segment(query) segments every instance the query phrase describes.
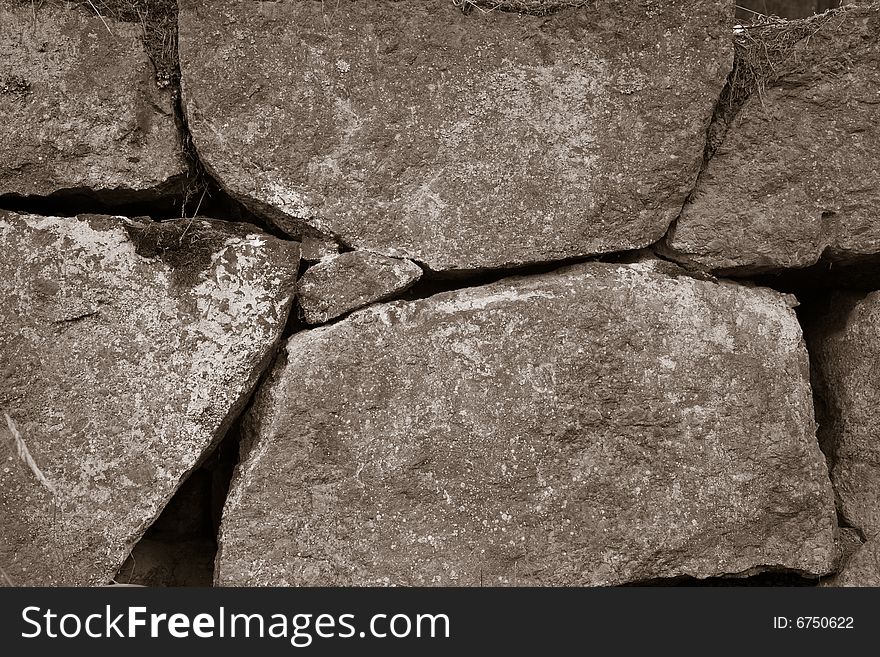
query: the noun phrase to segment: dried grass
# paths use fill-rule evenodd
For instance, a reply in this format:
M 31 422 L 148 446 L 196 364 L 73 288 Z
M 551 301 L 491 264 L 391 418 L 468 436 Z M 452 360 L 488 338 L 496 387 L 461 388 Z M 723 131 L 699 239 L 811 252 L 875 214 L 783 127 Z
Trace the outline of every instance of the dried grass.
M 549 14 L 562 9 L 583 7 L 591 4 L 595 4 L 597 0 L 453 0 L 453 4 L 466 13 L 473 8 L 483 11 L 491 11 L 495 10 L 520 13 L 540 16 Z
M 763 94 L 767 86 L 802 68 L 802 56 L 811 38 L 821 31 L 840 30 L 845 22 L 845 15 L 850 7 L 831 10 L 805 19 L 791 20 L 755 14 L 753 23 L 738 26 L 735 38 L 735 65 L 729 81 L 730 91 L 729 103 L 737 104 L 743 102 L 754 93 Z
M 102 19 L 106 16 L 122 22 L 137 23 L 141 25 L 145 47 L 156 69 L 158 81 L 169 85 L 178 73 L 177 18 L 177 0 L 87 0 L 88 4 Z
M 705 156 L 707 160 L 712 157 L 724 138 L 730 124 L 749 98 L 756 94 L 762 99 L 767 88 L 777 83 L 786 76 L 806 70 L 811 52 L 809 48 L 811 39 L 820 33 L 827 34 L 846 30 L 847 13 L 855 9 L 854 5 L 848 5 L 803 19 L 789 20 L 752 12 L 751 23 L 735 26 L 735 56 L 733 68 L 719 102 L 709 131 Z M 872 4 L 880 9 L 880 2 Z
M 30 5 L 35 21 L 39 16 L 39 9 L 45 6 L 62 6 L 68 9 L 79 10 L 99 18 L 110 35 L 114 34 L 111 24 L 108 19 L 128 23 L 135 23 L 141 26 L 145 48 L 155 68 L 157 80 L 162 87 L 172 83 L 179 74 L 177 39 L 177 0 L 18 0 L 20 4 Z
M 25 442 L 19 431 L 15 422 L 8 414 L 4 413 L 6 422 L 19 458 L 29 469 L 35 477 L 53 496 L 53 498 L 57 497 L 57 492 L 54 486 L 46 477 L 40 469 L 31 455 Z

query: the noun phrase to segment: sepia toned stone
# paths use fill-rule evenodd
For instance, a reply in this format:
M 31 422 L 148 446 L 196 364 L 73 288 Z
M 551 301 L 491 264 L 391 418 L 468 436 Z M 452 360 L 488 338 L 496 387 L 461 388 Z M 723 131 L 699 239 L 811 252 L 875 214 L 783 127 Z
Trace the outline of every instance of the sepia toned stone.
M 250 226 L 198 219 L 160 223 L 91 214 L 69 219 L 0 212 L 0 355 L 0 444 L 0 567 L 10 582 L 20 585 L 95 585 L 108 583 L 138 540 L 184 480 L 218 442 L 247 399 L 281 335 L 293 297 L 298 260 L 298 246 L 263 234 Z
M 243 455 L 224 512 L 215 580 L 219 585 L 608 585 L 687 575 L 699 578 L 783 568 L 814 575 L 828 573 L 835 558 L 836 516 L 825 462 L 816 442 L 806 349 L 789 298 L 772 290 L 696 280 L 667 265 L 655 261 L 629 265 L 593 263 L 410 301 L 373 305 L 331 325 L 293 334 L 243 422 Z
M 827 455 L 840 512 L 849 525 L 858 529 L 869 539 L 880 536 L 880 432 L 878 422 L 880 414 L 880 376 L 876 366 L 880 353 L 880 291 L 867 294 L 837 293 L 809 318 L 806 331 L 810 345 L 816 388 L 820 402 L 820 440 Z
M 181 0 L 180 45 L 184 105 L 194 144 L 207 169 L 231 195 L 294 237 L 316 230 L 336 237 L 348 247 L 416 261 L 435 271 L 498 268 L 643 247 L 658 240 L 678 215 L 702 163 L 706 129 L 732 63 L 732 3 L 720 0 L 617 1 L 583 4 L 540 17 L 501 11 L 461 11 L 449 0 L 404 0 L 396 2 L 339 2 L 330 7 L 318 2 L 251 3 L 234 0 Z
M 812 20 L 768 27 L 767 49 L 776 54 L 764 65 L 780 74 L 753 93 L 733 120 L 724 140 L 709 162 L 687 206 L 667 239 L 672 258 L 723 274 L 745 274 L 807 267 L 824 258 L 842 263 L 880 254 L 880 168 L 877 90 L 880 86 L 880 4 L 867 8 L 851 8 Z M 762 30 L 749 30 L 750 48 L 761 49 Z M 790 48 L 775 50 L 795 33 L 802 39 Z M 749 76 L 748 66 L 741 66 L 740 76 Z
M 408 289 L 422 276 L 422 269 L 412 262 L 362 251 L 355 251 L 327 257 L 308 269 L 298 282 L 297 298 L 304 320 L 310 324 L 320 324 L 368 304 L 389 298 Z
M 0 195 L 35 196 L 69 193 L 89 196 L 111 204 L 149 201 L 182 192 L 187 166 L 175 120 L 172 90 L 156 86 L 154 69 L 142 42 L 142 26 L 70 10 L 56 4 L 28 3 L 1 0 L 0 5 L 0 143 Z

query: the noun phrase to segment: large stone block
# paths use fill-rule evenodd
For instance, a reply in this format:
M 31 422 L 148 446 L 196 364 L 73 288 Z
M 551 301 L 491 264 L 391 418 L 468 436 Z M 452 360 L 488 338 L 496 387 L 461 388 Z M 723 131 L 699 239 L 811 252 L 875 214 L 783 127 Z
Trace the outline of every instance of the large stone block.
M 816 442 L 806 349 L 788 298 L 772 290 L 696 280 L 662 263 L 625 265 L 593 263 L 410 301 L 373 305 L 332 325 L 294 334 L 245 419 L 242 458 L 224 512 L 215 582 L 227 585 L 468 585 L 491 584 L 599 585 L 687 575 L 702 577 L 784 568 L 820 575 L 834 562 L 835 509 L 826 464 Z
M 802 23 L 753 29 L 743 38 L 751 57 L 763 58 L 765 50 L 773 55 L 757 67 L 779 75 L 763 89 L 754 92 L 733 120 L 728 133 L 704 172 L 692 198 L 668 239 L 674 258 L 722 273 L 749 273 L 810 266 L 822 256 L 841 262 L 880 253 L 880 100 L 880 4 L 872 7 L 847 9 Z M 739 68 L 740 77 L 752 74 L 747 63 Z M 796 45 L 789 47 L 796 35 L 802 38 Z
M 0 127 L 0 194 L 47 195 L 59 192 L 74 192 L 94 195 L 107 202 L 122 203 L 148 200 L 180 191 L 187 168 L 175 119 L 171 90 L 157 88 L 153 66 L 144 48 L 141 24 L 123 23 L 63 7 L 4 0 L 0 2 Z
M 219 440 L 252 389 L 280 337 L 292 301 L 298 262 L 298 246 L 254 231 L 250 226 L 195 220 L 162 223 L 93 215 L 65 219 L 0 212 L 0 406 L 2 457 L 0 464 L 0 568 L 17 585 L 105 585 L 184 479 Z
M 816 388 L 820 402 L 820 437 L 831 466 L 831 475 L 841 513 L 851 526 L 858 528 L 868 538 L 880 537 L 880 372 L 876 366 L 880 357 L 880 292 L 873 292 L 862 298 L 858 295 L 837 294 L 809 320 L 807 332 L 815 370 Z
M 539 17 L 499 11 L 461 13 L 450 0 L 275 2 L 182 0 L 180 18 L 181 67 L 185 107 L 195 146 L 208 169 L 232 195 L 294 236 L 317 228 L 356 248 L 414 260 L 434 270 L 493 268 L 643 247 L 659 239 L 679 212 L 700 168 L 707 126 L 732 62 L 732 3 L 724 0 L 604 1 Z

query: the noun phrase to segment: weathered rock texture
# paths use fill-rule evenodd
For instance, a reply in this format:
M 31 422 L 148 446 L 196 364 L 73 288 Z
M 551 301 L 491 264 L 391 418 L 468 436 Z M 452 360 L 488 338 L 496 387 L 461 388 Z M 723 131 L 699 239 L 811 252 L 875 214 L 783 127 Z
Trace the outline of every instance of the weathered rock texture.
M 114 575 L 135 542 L 162 509 L 180 483 L 219 439 L 251 390 L 279 338 L 292 300 L 298 261 L 298 246 L 261 234 L 247 226 L 190 219 L 162 224 L 95 215 L 69 219 L 1 213 L 0 218 L 0 347 L 0 411 L 13 420 L 10 427 L 2 414 L 3 461 L 0 467 L 0 566 L 12 582 L 22 584 L 105 584 Z M 29 463 L 16 454 L 24 444 L 33 462 Z
M 846 587 L 880 587 L 880 539 L 875 538 L 862 546 L 846 563 L 841 572 L 823 584 L 827 586 Z
M 859 534 L 858 530 L 846 526 L 838 528 L 838 551 L 840 560 L 835 570 L 839 571 L 846 562 L 864 545 L 864 541 Z
M 752 26 L 731 0 L 180 0 L 168 0 L 0 0 L 0 448 L 0 584 L 295 584 L 608 585 L 692 576 L 709 582 L 877 584 L 880 525 L 880 374 L 880 253 L 880 2 L 792 22 L 758 16 Z M 197 213 L 260 222 L 274 237 L 248 225 L 201 218 L 166 222 L 83 214 L 87 206 L 163 218 L 198 185 Z M 838 0 L 744 0 L 739 5 L 790 16 L 824 10 Z M 808 293 L 798 313 L 813 352 L 811 369 L 792 298 L 755 282 Z M 824 297 L 821 290 L 844 285 L 865 291 Z M 685 266 L 645 260 L 646 247 Z M 736 284 L 699 271 L 752 277 Z M 497 279 L 514 266 L 519 278 Z
M 215 582 L 234 585 L 527 584 L 560 585 L 610 584 L 686 574 L 701 577 L 779 567 L 817 574 L 829 571 L 834 557 L 835 511 L 825 463 L 816 441 L 806 355 L 800 328 L 786 297 L 771 290 L 696 280 L 655 262 L 630 265 L 588 264 L 413 301 L 374 305 L 332 325 L 295 334 L 245 419 L 243 456 L 224 512 Z
M 732 3 L 725 0 L 613 1 L 560 11 L 542 18 L 498 11 L 461 13 L 450 0 L 429 0 L 253 3 L 234 0 L 182 0 L 180 18 L 182 83 L 188 123 L 202 161 L 229 193 L 295 236 L 311 227 L 337 236 L 349 246 L 418 261 L 435 270 L 501 267 L 646 246 L 660 238 L 679 212 L 701 165 L 706 128 L 732 62 Z
M 310 324 L 319 324 L 371 303 L 389 298 L 408 289 L 422 276 L 422 269 L 410 261 L 392 258 L 364 251 L 355 251 L 328 257 L 308 269 L 298 282 L 297 297 L 304 320 Z
M 171 91 L 157 88 L 154 69 L 143 47 L 140 25 L 119 22 L 52 5 L 43 7 L 13 0 L 0 0 L 0 131 L 0 194 L 43 195 L 69 191 L 94 195 L 107 202 L 121 203 L 146 200 L 178 191 L 187 169 L 175 120 Z
M 675 258 L 720 272 L 743 273 L 812 265 L 824 254 L 833 261 L 880 253 L 880 124 L 877 120 L 880 108 L 880 3 L 870 8 L 840 10 L 809 22 L 747 30 L 738 75 L 750 76 L 749 65 L 774 74 L 763 90 L 753 93 L 733 121 L 725 139 L 706 168 L 691 200 L 668 239 Z M 771 53 L 770 61 L 762 61 L 767 51 Z M 787 43 L 802 37 L 795 46 Z
M 880 293 L 874 292 L 861 299 L 851 295 L 838 295 L 821 311 L 821 316 L 811 321 L 808 332 L 817 388 L 821 402 L 820 437 L 831 466 L 831 473 L 841 513 L 850 525 L 858 528 L 869 538 L 880 536 L 880 371 L 876 368 L 880 354 Z
M 329 238 L 310 236 L 305 236 L 301 242 L 301 257 L 303 261 L 310 263 L 316 263 L 326 257 L 335 255 L 341 252 L 341 247 L 335 242 Z

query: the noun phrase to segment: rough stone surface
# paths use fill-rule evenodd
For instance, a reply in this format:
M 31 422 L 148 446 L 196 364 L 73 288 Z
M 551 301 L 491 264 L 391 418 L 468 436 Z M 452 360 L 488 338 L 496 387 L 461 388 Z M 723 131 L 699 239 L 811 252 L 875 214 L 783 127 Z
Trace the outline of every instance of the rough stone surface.
M 294 334 L 244 420 L 242 458 L 225 507 L 215 581 L 223 585 L 610 584 L 681 575 L 700 577 L 759 571 L 765 566 L 825 574 L 835 559 L 835 510 L 825 462 L 816 442 L 806 349 L 789 298 L 770 290 L 696 280 L 663 263 L 649 262 L 630 265 L 593 263 L 410 301 L 374 305 L 334 324 Z
M 856 529 L 845 527 L 838 527 L 838 561 L 834 568 L 834 572 L 839 572 L 850 558 L 864 545 L 864 542 Z
M 834 587 L 880 587 L 880 539 L 875 538 L 862 546 L 846 563 L 842 571 L 827 581 L 822 585 Z
M 874 292 L 861 299 L 857 296 L 839 294 L 826 304 L 807 325 L 820 411 L 820 440 L 828 458 L 840 512 L 850 525 L 859 529 L 869 538 L 880 536 L 880 372 L 876 366 L 880 357 L 880 292 Z
M 52 6 L 38 7 L 29 3 L 0 0 L 0 129 L 0 194 L 46 195 L 67 190 L 92 194 L 111 202 L 137 202 L 177 191 L 187 170 L 175 121 L 171 91 L 157 89 L 153 69 L 142 43 L 140 26 Z
M 745 273 L 811 265 L 825 252 L 828 258 L 844 261 L 862 255 L 880 253 L 880 124 L 877 120 L 880 104 L 880 3 L 871 8 L 848 9 L 819 24 L 778 66 L 792 69 L 778 83 L 769 85 L 763 93 L 754 93 L 733 121 L 725 139 L 701 177 L 692 201 L 685 209 L 668 241 L 677 259 L 721 272 Z
M 0 212 L 0 352 L 3 356 L 0 374 L 0 440 L 4 445 L 0 467 L 0 566 L 13 584 L 105 585 L 120 567 L 134 544 L 163 508 L 182 480 L 217 442 L 255 384 L 281 334 L 293 298 L 299 246 L 257 233 L 250 226 L 197 220 L 157 223 L 94 215 L 63 219 Z M 3 414 L 8 414 L 33 460 L 30 466 L 16 454 L 16 442 Z
M 184 104 L 195 146 L 208 169 L 233 196 L 295 236 L 310 226 L 336 236 L 353 248 L 412 259 L 435 270 L 490 268 L 643 247 L 659 239 L 679 212 L 700 168 L 707 126 L 732 62 L 732 3 L 726 0 L 604 1 L 538 18 L 499 11 L 461 13 L 450 0 L 429 0 L 254 3 L 235 0 L 182 0 L 179 26 Z
M 301 242 L 301 256 L 303 261 L 311 263 L 316 263 L 326 257 L 340 253 L 341 247 L 333 240 L 326 238 L 311 236 L 304 236 Z
M 409 288 L 422 277 L 422 269 L 412 262 L 363 251 L 355 251 L 328 257 L 308 269 L 298 282 L 297 297 L 304 320 L 310 324 L 323 323 L 373 302 L 384 300 Z

